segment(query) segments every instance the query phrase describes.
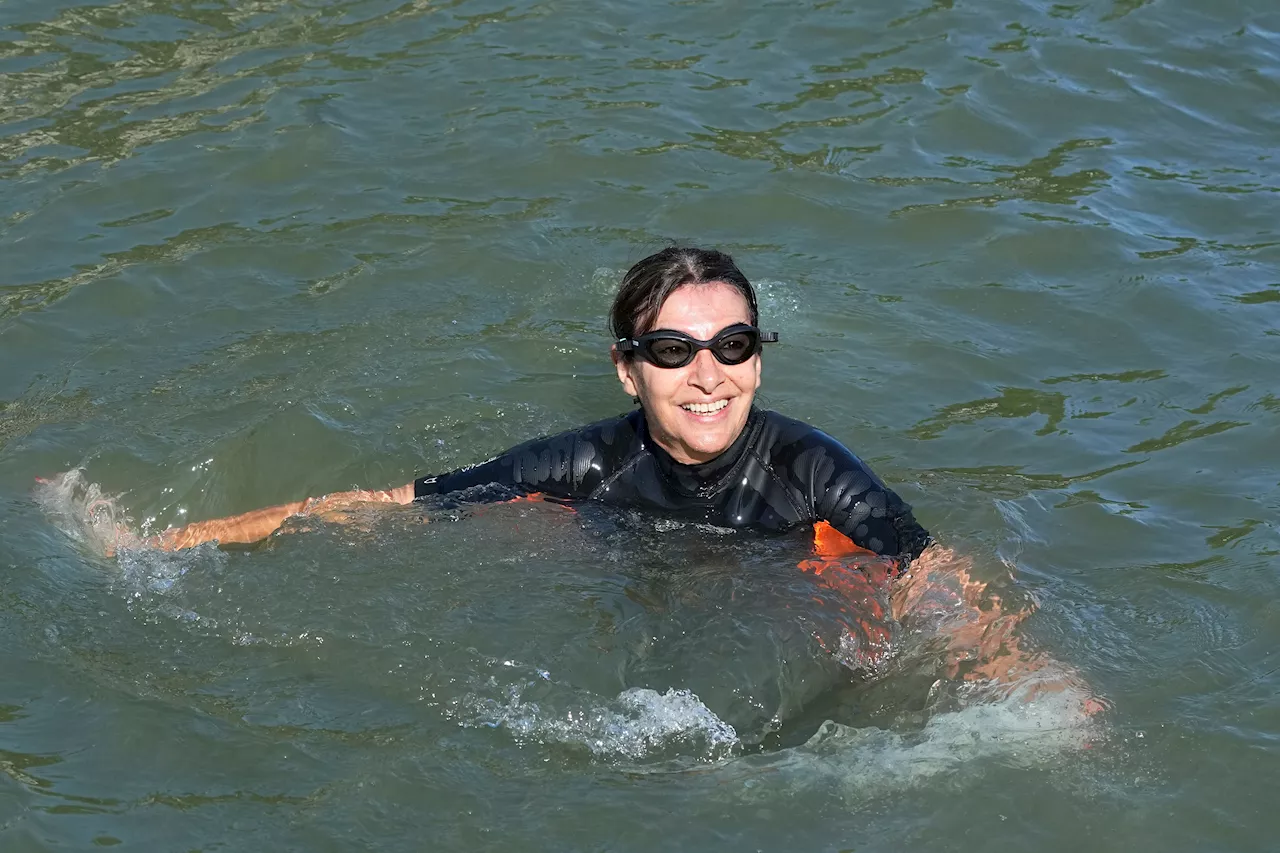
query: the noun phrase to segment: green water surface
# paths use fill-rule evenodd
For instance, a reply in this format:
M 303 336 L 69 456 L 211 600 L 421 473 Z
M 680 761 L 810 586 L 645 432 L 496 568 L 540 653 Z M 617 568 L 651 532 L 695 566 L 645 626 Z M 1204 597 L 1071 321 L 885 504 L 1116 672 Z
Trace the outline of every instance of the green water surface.
M 544 0 L 198 0 L 5 0 L 0 18 L 0 851 L 718 850 L 1280 850 L 1280 535 L 1280 160 L 1280 12 L 1266 0 L 655 2 Z M 421 519 L 394 509 L 352 527 L 306 526 L 255 550 L 101 556 L 80 535 L 83 519 L 33 498 L 33 478 L 75 468 L 149 530 L 354 486 L 385 486 L 481 460 L 523 440 L 626 410 L 608 358 L 604 316 L 621 271 L 671 239 L 728 249 L 761 291 L 762 323 L 783 335 L 766 360 L 761 403 L 824 428 L 871 462 L 941 541 L 975 556 L 981 576 L 1017 572 L 1015 596 L 1040 605 L 1024 629 L 1033 644 L 1074 667 L 1113 705 L 1084 742 L 1055 740 L 1053 718 L 936 713 L 908 672 L 873 691 L 846 693 L 785 616 L 796 543 L 743 543 L 606 513 L 582 518 L 536 505 Z M 799 683 L 826 684 L 833 721 L 805 718 Z M 784 740 L 754 752 L 745 741 L 776 714 Z

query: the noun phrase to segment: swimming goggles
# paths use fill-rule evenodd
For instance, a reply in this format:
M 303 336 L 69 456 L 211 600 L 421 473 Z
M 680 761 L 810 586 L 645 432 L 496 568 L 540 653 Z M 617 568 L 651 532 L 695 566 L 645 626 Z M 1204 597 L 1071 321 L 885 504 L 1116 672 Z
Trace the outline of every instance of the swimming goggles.
M 735 324 L 722 330 L 710 340 L 704 341 L 675 330 L 657 330 L 634 339 L 622 338 L 616 342 L 618 352 L 635 353 L 657 367 L 670 369 L 684 367 L 692 362 L 698 351 L 706 349 L 722 364 L 732 366 L 744 363 L 759 352 L 763 343 L 779 341 L 777 332 L 761 332 L 757 327 L 745 324 Z

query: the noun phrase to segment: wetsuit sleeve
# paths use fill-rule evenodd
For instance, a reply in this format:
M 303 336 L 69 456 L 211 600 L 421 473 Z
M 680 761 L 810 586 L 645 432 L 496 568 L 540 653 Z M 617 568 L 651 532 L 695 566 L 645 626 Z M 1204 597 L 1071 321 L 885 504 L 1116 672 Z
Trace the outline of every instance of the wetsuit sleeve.
M 911 506 L 880 480 L 865 463 L 835 439 L 815 430 L 816 441 L 796 458 L 799 478 L 807 483 L 816 520 L 825 520 L 859 546 L 881 555 L 916 558 L 932 540 L 929 534 L 914 518 Z
M 513 495 L 539 492 L 566 499 L 584 498 L 589 494 L 601 466 L 594 464 L 597 451 L 589 438 L 580 431 L 573 431 L 521 444 L 488 461 L 440 475 L 420 478 L 414 481 L 415 500 L 430 495 L 472 490 L 476 491 L 469 498 L 481 501 L 507 499 Z

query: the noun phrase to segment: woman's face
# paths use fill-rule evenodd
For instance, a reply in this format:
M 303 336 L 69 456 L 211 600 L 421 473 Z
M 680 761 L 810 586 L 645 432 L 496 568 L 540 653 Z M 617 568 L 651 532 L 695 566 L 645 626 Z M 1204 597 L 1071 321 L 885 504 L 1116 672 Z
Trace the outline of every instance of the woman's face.
M 761 361 L 759 353 L 740 365 L 724 365 L 708 350 L 699 350 L 691 363 L 681 368 L 661 368 L 637 356 L 625 360 L 614 348 L 613 358 L 619 379 L 627 393 L 641 400 L 651 437 L 678 462 L 689 464 L 708 462 L 727 450 L 742 432 L 761 376 Z M 681 286 L 663 304 L 651 330 L 677 330 L 700 340 L 709 340 L 728 326 L 752 322 L 746 300 L 737 289 L 723 282 Z

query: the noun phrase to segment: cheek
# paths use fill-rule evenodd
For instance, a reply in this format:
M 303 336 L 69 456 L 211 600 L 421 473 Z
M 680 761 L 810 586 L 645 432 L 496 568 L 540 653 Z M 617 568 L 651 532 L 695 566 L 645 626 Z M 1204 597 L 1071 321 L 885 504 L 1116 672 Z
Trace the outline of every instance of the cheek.
M 761 361 L 758 356 L 747 364 L 734 368 L 733 379 L 734 383 L 744 392 L 758 390 L 761 383 Z
M 670 398 L 678 384 L 678 376 L 682 371 L 678 369 L 674 370 L 662 369 L 646 363 L 640 363 L 631 375 L 639 395 L 644 403 L 657 403 Z

